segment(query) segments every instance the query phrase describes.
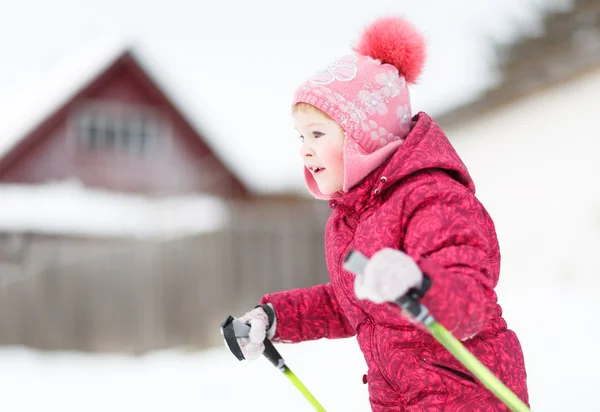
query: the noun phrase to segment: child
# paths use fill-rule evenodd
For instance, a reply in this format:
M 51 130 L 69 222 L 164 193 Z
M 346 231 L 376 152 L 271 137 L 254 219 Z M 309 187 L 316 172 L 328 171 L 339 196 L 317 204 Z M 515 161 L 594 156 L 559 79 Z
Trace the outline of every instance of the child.
M 326 256 L 330 279 L 328 284 L 265 295 L 257 307 L 239 318 L 252 326 L 249 338 L 237 340 L 246 359 L 256 359 L 261 355 L 265 336 L 276 342 L 298 342 L 323 338 L 344 338 L 356 336 L 369 368 L 363 379 L 368 384 L 372 411 L 495 411 L 508 409 L 422 328 L 403 315 L 397 307 L 389 303 L 413 288 L 422 288 L 424 295 L 421 301 L 433 315 L 523 401 L 528 402 L 524 361 L 519 341 L 514 333 L 508 329 L 494 291 L 499 276 L 500 254 L 493 222 L 475 196 L 474 184 L 466 168 L 442 131 L 427 114 L 419 112 L 412 119 L 407 84 L 415 82 L 423 66 L 425 51 L 424 40 L 411 24 L 399 17 L 377 19 L 363 34 L 353 55 L 340 59 L 315 75 L 297 90 L 293 104 L 293 117 L 302 141 L 300 153 L 305 163 L 304 174 L 308 189 L 316 198 L 327 199 L 333 211 L 326 226 Z M 371 258 L 362 277 L 356 277 L 342 268 L 343 259 L 351 248 Z M 424 273 L 431 286 L 424 287 Z

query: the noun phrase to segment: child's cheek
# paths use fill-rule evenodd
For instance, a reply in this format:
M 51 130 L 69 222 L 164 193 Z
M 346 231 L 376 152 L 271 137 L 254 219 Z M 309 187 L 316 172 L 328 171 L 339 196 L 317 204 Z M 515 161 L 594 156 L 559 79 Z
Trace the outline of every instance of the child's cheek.
M 337 174 L 343 174 L 343 154 L 341 150 L 336 146 L 328 147 L 326 153 L 326 157 L 329 169 L 333 172 Z

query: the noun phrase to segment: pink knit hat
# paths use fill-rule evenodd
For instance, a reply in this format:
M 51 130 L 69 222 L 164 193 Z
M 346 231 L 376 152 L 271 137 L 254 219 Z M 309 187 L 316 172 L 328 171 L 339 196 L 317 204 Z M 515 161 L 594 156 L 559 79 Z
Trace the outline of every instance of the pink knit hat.
M 398 17 L 389 17 L 376 20 L 365 29 L 352 55 L 342 57 L 314 75 L 296 91 L 293 104 L 307 103 L 326 113 L 343 128 L 346 134 L 344 145 L 344 174 L 343 191 L 347 192 L 392 155 L 403 142 L 411 127 L 411 110 L 407 83 L 414 84 L 422 69 L 425 58 L 425 40 L 410 22 Z M 307 188 L 316 198 L 327 199 L 333 197 L 320 193 L 315 179 L 306 167 L 304 171 Z

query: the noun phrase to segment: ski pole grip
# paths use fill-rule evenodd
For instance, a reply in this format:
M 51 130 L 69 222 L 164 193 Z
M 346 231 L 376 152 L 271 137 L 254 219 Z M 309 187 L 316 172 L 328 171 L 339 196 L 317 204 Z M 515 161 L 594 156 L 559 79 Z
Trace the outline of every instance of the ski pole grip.
M 367 257 L 361 253 L 355 250 L 350 250 L 346 256 L 343 265 L 344 269 L 357 275 L 362 275 L 365 267 L 368 261 Z
M 230 350 L 236 357 L 239 361 L 246 360 L 237 341 L 238 338 L 248 338 L 251 326 L 231 316 L 230 316 L 221 324 L 222 333 Z M 264 342 L 265 348 L 263 355 L 276 367 L 280 369 L 284 367 L 285 363 L 282 357 L 268 338 L 265 338 Z
M 419 303 L 419 298 L 422 297 L 423 291 L 409 290 L 409 292 L 395 300 L 394 303 L 404 309 L 418 320 L 421 321 L 428 315 L 428 309 Z M 360 252 L 355 250 L 350 250 L 346 256 L 343 265 L 344 269 L 356 274 L 357 276 L 361 276 L 368 261 L 368 258 Z M 430 286 L 430 279 L 424 275 L 424 282 L 425 284 L 423 288 L 425 292 Z
M 264 340 L 265 349 L 263 354 L 273 365 L 279 369 L 281 369 L 285 366 L 285 362 L 283 358 L 279 353 L 272 343 L 268 338 Z
M 420 303 L 415 297 L 410 294 L 407 294 L 395 300 L 394 303 L 409 313 L 415 318 L 420 321 L 428 314 L 428 310 L 422 305 Z

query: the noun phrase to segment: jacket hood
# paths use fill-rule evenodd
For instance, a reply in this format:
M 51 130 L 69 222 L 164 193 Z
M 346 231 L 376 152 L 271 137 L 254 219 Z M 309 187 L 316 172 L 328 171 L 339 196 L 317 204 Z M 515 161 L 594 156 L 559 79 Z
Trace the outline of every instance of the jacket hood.
M 440 169 L 445 171 L 457 181 L 474 193 L 475 189 L 474 183 L 466 167 L 440 127 L 425 112 L 420 112 L 412 118 L 412 128 L 406 138 L 393 154 L 359 184 L 346 193 L 330 200 L 330 206 L 334 207 L 335 205 L 357 208 L 369 202 L 373 197 L 378 196 L 388 188 L 392 187 L 401 180 L 412 174 L 429 169 Z

